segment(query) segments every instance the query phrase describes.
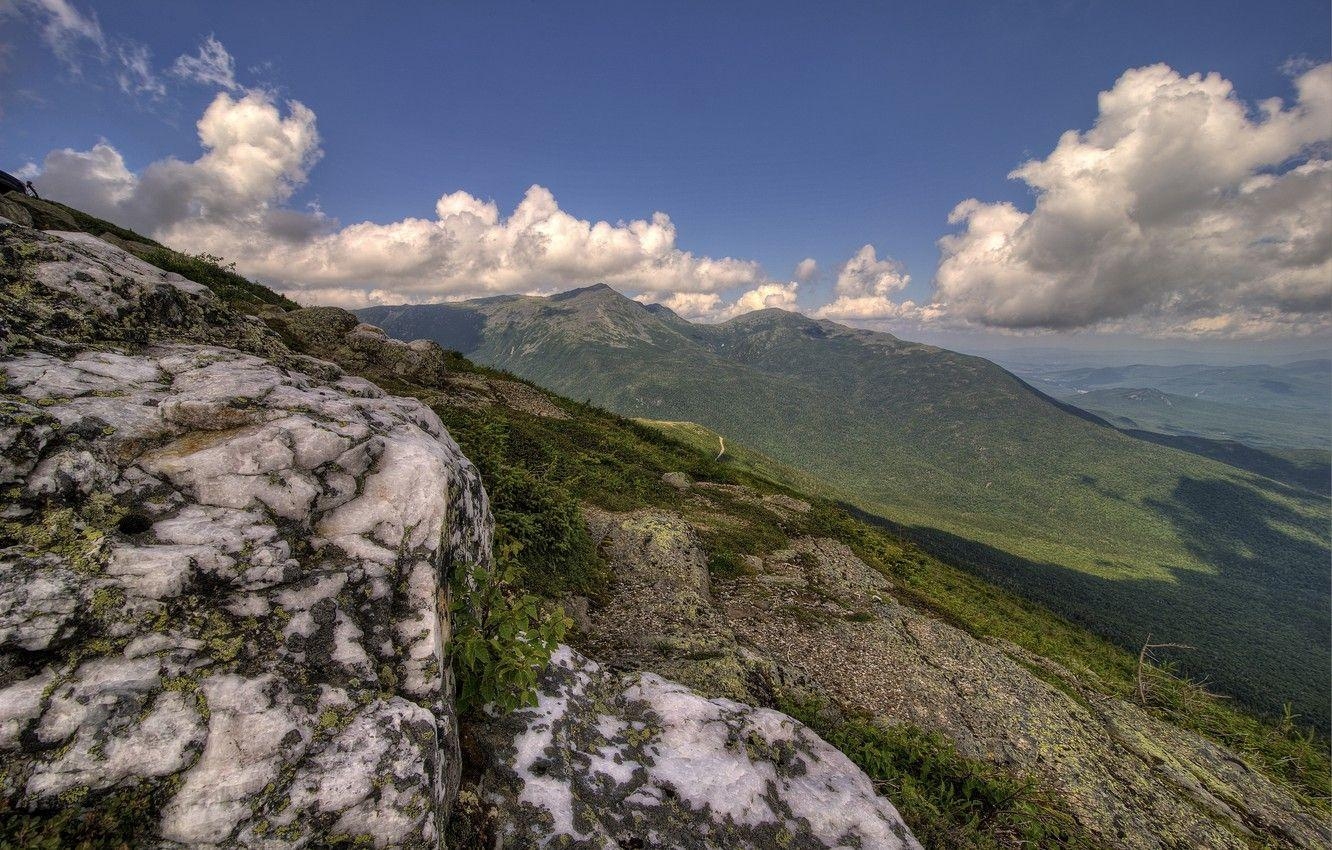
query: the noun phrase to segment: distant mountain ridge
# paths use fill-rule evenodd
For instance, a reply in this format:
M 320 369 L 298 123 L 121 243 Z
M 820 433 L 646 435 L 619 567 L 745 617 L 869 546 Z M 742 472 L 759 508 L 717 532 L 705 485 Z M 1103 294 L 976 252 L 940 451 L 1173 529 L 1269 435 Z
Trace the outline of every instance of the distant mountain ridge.
M 1133 647 L 1151 635 L 1200 647 L 1179 659 L 1181 667 L 1271 712 L 1287 701 L 1325 727 L 1329 713 L 1323 673 L 1328 666 L 1327 499 L 1211 460 L 1126 436 L 1092 415 L 1071 410 L 988 360 L 775 309 L 756 311 L 714 326 L 689 323 L 664 308 L 644 306 L 602 285 L 549 297 L 505 296 L 452 304 L 367 308 L 358 315 L 402 339 L 424 337 L 577 399 L 587 399 L 627 416 L 695 422 L 824 481 L 858 506 L 892 521 L 985 575 Z
M 1325 411 L 1332 402 L 1332 386 L 1327 379 L 1332 373 L 1332 359 L 1309 359 L 1282 365 L 1259 364 L 1240 366 L 1179 365 L 1171 366 L 1139 365 L 1072 369 L 1056 371 L 1041 376 L 1041 382 L 1069 389 L 1091 390 L 1117 388 L 1151 387 L 1172 394 L 1222 403 L 1239 404 L 1265 404 L 1294 409 L 1316 409 Z

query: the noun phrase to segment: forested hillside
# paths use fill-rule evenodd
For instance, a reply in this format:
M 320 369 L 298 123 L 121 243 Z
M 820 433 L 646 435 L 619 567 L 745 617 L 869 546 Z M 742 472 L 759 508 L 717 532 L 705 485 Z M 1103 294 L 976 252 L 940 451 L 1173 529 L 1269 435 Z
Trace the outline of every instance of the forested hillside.
M 1134 438 L 1087 414 L 1052 400 L 987 360 L 776 310 L 759 311 L 716 326 L 691 324 L 660 307 L 645 307 L 599 285 L 549 298 L 507 297 L 458 304 L 364 310 L 361 315 L 403 337 L 425 336 L 574 398 L 590 400 L 628 416 L 696 422 L 820 479 L 860 508 L 972 570 L 1134 649 L 1150 636 L 1195 647 L 1177 657 L 1181 669 L 1265 712 L 1279 714 L 1287 703 L 1325 729 L 1328 721 L 1327 497 L 1213 460 Z

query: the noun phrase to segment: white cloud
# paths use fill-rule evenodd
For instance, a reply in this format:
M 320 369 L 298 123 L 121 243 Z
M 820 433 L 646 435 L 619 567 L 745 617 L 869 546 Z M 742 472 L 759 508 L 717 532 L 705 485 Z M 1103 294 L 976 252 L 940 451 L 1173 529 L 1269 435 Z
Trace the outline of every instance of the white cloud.
M 267 94 L 252 92 L 239 99 L 219 93 L 196 125 L 204 153 L 192 163 L 170 158 L 153 163 L 139 176 L 128 170 L 120 153 L 104 140 L 87 151 L 59 150 L 49 153 L 43 163 L 41 186 L 49 195 L 93 213 L 157 235 L 189 234 L 192 228 L 226 223 L 259 225 L 284 212 L 278 208 L 306 179 L 307 171 L 321 155 L 313 112 L 298 102 L 291 101 L 285 118 Z
M 721 296 L 716 293 L 670 293 L 665 295 L 654 293 L 640 293 L 636 299 L 644 303 L 660 303 L 684 318 L 694 321 L 716 321 L 723 308 Z
M 1066 329 L 1115 323 L 1155 334 L 1224 336 L 1328 326 L 1332 300 L 1332 163 L 1326 158 L 1332 137 L 1332 64 L 1308 69 L 1295 79 L 1296 101 L 1288 106 L 1273 97 L 1248 110 L 1229 82 L 1215 74 L 1182 76 L 1163 64 L 1130 70 L 1099 98 L 1099 114 L 1092 130 L 1066 132 L 1048 158 L 1025 163 L 1009 175 L 1028 184 L 1037 196 L 1032 212 L 1024 212 L 1011 204 L 963 200 L 949 218 L 964 229 L 939 240 L 943 255 L 935 278 L 937 298 L 953 317 L 996 327 Z
M 818 264 L 814 258 L 805 258 L 796 265 L 793 276 L 795 280 L 804 283 L 808 283 L 818 278 L 819 274 Z
M 83 13 L 68 0 L 0 0 L 0 15 L 9 13 L 22 15 L 39 29 L 42 40 L 72 75 L 81 76 L 85 59 L 93 58 L 104 66 L 110 66 L 113 77 L 121 90 L 130 95 L 145 95 L 154 99 L 165 95 L 165 87 L 152 69 L 151 54 L 147 46 L 128 39 L 107 37 L 94 12 Z
M 890 258 L 878 259 L 874 245 L 866 244 L 853 255 L 839 270 L 834 290 L 834 301 L 818 309 L 814 315 L 837 320 L 861 320 L 901 318 L 903 306 L 891 298 L 910 284 L 910 277 L 901 264 Z
M 793 281 L 786 283 L 772 283 L 764 284 L 741 295 L 733 305 L 726 312 L 725 317 L 730 318 L 741 314 L 759 310 L 776 308 L 791 311 L 797 309 L 797 294 L 799 282 Z
M 122 206 L 132 198 L 137 182 L 136 177 L 128 170 L 120 153 L 103 139 L 86 152 L 65 148 L 48 153 L 40 169 L 29 164 L 26 178 L 38 179 L 44 194 L 99 216 L 111 219 L 122 217 Z
M 44 163 L 41 186 L 55 197 L 142 230 L 182 250 L 206 251 L 236 260 L 241 269 L 309 300 L 316 297 L 348 304 L 391 301 L 427 301 L 503 292 L 546 291 L 601 281 L 629 292 L 712 294 L 771 284 L 754 261 L 697 256 L 676 246 L 676 227 L 664 213 L 626 222 L 588 221 L 562 210 L 549 190 L 534 184 L 506 218 L 495 203 L 460 191 L 441 196 L 433 218 L 408 218 L 386 224 L 363 222 L 341 227 L 318 212 L 301 212 L 284 206 L 321 154 L 314 113 L 297 101 L 287 103 L 285 116 L 269 92 L 249 91 L 239 98 L 220 92 L 197 124 L 203 154 L 193 162 L 168 159 L 153 163 L 136 176 L 127 169 L 119 151 L 104 141 L 87 151 L 53 150 Z
M 117 82 L 124 93 L 131 95 L 146 95 L 153 98 L 163 97 L 166 92 L 165 86 L 152 70 L 151 53 L 145 45 L 128 42 L 117 43 L 116 52 L 121 67 L 116 73 Z
M 196 56 L 182 55 L 177 58 L 171 68 L 171 73 L 179 78 L 235 92 L 241 89 L 235 78 L 235 62 L 232 56 L 215 36 L 210 34 L 202 41 Z
M 772 308 L 794 311 L 798 309 L 797 298 L 799 282 L 794 281 L 786 283 L 770 282 L 761 284 L 750 290 L 744 292 L 731 303 L 726 305 L 721 295 L 715 292 L 640 293 L 636 299 L 645 303 L 659 302 L 686 319 L 707 322 L 723 321 L 750 312 Z
M 107 42 L 95 14 L 91 13 L 86 15 L 66 0 L 15 0 L 13 7 L 31 19 L 40 29 L 42 39 L 72 74 L 78 74 L 81 70 L 81 60 L 85 52 L 90 49 L 96 54 L 103 57 L 107 55 Z
M 1297 77 L 1310 70 L 1316 67 L 1319 64 L 1305 55 L 1290 56 L 1283 62 L 1280 68 L 1283 74 L 1292 77 Z

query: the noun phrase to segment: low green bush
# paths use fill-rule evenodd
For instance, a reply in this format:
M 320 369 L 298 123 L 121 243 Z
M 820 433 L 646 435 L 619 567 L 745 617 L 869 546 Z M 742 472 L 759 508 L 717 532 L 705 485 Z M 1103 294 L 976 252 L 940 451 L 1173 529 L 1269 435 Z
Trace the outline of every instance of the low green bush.
M 455 570 L 451 587 L 452 638 L 449 655 L 458 680 L 457 707 L 464 714 L 488 707 L 504 712 L 536 703 L 536 677 L 563 638 L 570 624 L 562 611 L 543 609 L 539 599 L 516 588 L 514 558 L 522 544 L 509 540 L 498 545 L 493 565 L 472 564 Z
M 141 254 L 143 260 L 166 271 L 177 273 L 190 280 L 208 287 L 224 301 L 242 311 L 252 312 L 252 308 L 263 305 L 276 305 L 288 310 L 300 307 L 297 303 L 261 285 L 255 284 L 236 272 L 234 262 L 228 263 L 224 258 L 206 253 L 191 255 L 164 248 L 158 248 Z

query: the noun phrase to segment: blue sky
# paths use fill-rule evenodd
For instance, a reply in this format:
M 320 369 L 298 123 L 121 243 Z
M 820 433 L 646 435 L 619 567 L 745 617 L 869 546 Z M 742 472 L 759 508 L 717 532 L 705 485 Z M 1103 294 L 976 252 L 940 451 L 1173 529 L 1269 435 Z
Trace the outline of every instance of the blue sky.
M 840 266 L 868 243 L 912 280 L 887 286 L 896 301 L 930 302 L 942 235 L 964 227 L 947 222 L 952 208 L 967 197 L 1032 209 L 1033 187 L 1005 176 L 1025 160 L 1049 156 L 1064 130 L 1089 130 L 1098 117 L 1097 96 L 1130 69 L 1162 62 L 1181 75 L 1214 72 L 1227 79 L 1246 106 L 1271 96 L 1294 102 L 1293 71 L 1328 60 L 1329 12 L 1325 2 L 1199 3 L 718 4 L 502 3 L 375 6 L 349 3 L 71 3 L 74 11 L 97 23 L 107 42 L 145 45 L 165 90 L 157 96 L 123 93 L 114 78 L 118 64 L 87 43 L 64 61 L 41 38 L 45 10 L 37 0 L 0 0 L 14 4 L 0 22 L 0 40 L 11 47 L 0 89 L 0 166 L 13 171 L 61 147 L 83 152 L 105 138 L 135 174 L 167 156 L 190 162 L 200 155 L 195 123 L 218 89 L 177 79 L 165 69 L 212 33 L 234 59 L 238 84 L 298 100 L 315 113 L 322 157 L 284 205 L 302 210 L 309 201 L 341 223 L 433 216 L 438 196 L 461 189 L 509 214 L 532 183 L 548 188 L 562 209 L 578 219 L 620 221 L 668 213 L 680 248 L 701 256 L 757 260 L 767 278 L 785 282 L 803 257 L 816 259 L 821 275 L 800 285 L 801 309 L 829 301 Z M 1039 310 L 997 319 L 1006 328 L 1068 327 Z

